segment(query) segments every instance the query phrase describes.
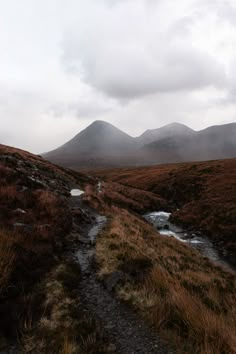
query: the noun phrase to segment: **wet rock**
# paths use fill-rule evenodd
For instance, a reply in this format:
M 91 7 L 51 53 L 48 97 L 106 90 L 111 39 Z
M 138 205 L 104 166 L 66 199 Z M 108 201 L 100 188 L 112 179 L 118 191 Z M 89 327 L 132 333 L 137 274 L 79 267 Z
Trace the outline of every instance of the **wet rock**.
M 80 236 L 78 240 L 79 240 L 80 243 L 87 245 L 91 244 L 91 240 L 90 240 L 86 237 L 84 237 Z
M 28 177 L 28 182 L 31 188 L 44 188 L 48 186 L 43 182 L 38 179 L 35 178 L 31 176 Z
M 190 234 L 184 234 L 184 237 L 181 238 L 184 240 L 190 240 L 194 238 L 194 236 Z

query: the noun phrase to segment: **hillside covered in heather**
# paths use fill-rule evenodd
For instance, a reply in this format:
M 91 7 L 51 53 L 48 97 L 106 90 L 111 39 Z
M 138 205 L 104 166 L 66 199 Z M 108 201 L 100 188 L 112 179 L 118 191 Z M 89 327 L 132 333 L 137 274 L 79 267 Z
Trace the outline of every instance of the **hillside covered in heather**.
M 207 234 L 217 243 L 229 262 L 235 255 L 235 160 L 228 160 L 203 163 L 166 165 L 144 168 L 90 171 L 89 176 L 53 165 L 41 157 L 24 151 L 1 145 L 0 152 L 0 351 L 7 352 L 44 354 L 111 353 L 147 352 L 160 354 L 197 351 L 201 354 L 208 352 L 217 354 L 233 352 L 236 344 L 234 335 L 236 326 L 235 275 L 230 265 L 213 260 L 192 247 L 190 243 L 181 242 L 174 237 L 166 237 L 142 216 L 149 211 L 167 211 L 172 213 L 171 218 L 176 223 L 182 224 L 187 229 L 195 229 Z
M 75 218 L 80 225 L 92 224 L 92 219 L 85 213 L 79 210 L 73 211 L 70 204 L 71 190 L 75 185 L 81 188 L 87 184 L 93 185 L 94 181 L 81 174 L 66 170 L 52 164 L 38 156 L 8 146 L 0 145 L 0 352 L 27 353 L 71 353 L 69 347 L 75 350 L 90 351 L 105 350 L 105 342 L 100 333 L 97 325 L 91 314 L 84 314 L 79 300 L 78 287 L 81 275 L 80 266 L 68 255 L 73 248 L 73 241 L 71 235 Z M 90 345 L 88 340 L 92 335 L 95 339 Z
M 92 173 L 107 181 L 120 184 L 124 186 L 145 191 L 165 200 L 168 209 L 173 212 L 171 217 L 174 222 L 185 227 L 203 232 L 213 240 L 220 248 L 224 252 L 230 257 L 231 261 L 235 263 L 236 255 L 236 226 L 235 222 L 236 218 L 236 159 L 214 161 L 164 165 L 147 167 L 114 169 L 100 170 Z

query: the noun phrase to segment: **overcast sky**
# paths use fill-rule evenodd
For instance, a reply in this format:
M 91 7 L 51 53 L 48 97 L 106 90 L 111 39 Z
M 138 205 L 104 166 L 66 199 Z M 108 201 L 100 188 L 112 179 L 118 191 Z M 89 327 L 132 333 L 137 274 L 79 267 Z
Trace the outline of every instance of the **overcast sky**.
M 0 143 L 16 146 L 36 153 L 50 150 L 64 143 L 95 120 L 105 120 L 134 136 L 138 135 L 148 128 L 156 128 L 174 121 L 183 123 L 198 130 L 211 125 L 228 123 L 236 121 L 236 0 L 55 0 L 0 0 Z

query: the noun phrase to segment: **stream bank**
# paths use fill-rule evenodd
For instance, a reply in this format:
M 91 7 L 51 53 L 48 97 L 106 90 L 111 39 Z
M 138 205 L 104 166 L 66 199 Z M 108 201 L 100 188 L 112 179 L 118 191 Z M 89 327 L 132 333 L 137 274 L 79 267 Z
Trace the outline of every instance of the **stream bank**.
M 144 214 L 143 217 L 155 227 L 161 235 L 166 236 L 173 237 L 182 242 L 198 250 L 204 256 L 208 258 L 212 261 L 219 264 L 224 267 L 231 271 L 235 272 L 235 268 L 222 256 L 219 252 L 215 246 L 207 237 L 196 231 L 192 231 L 186 230 L 176 225 L 170 221 L 171 213 L 163 211 L 159 211 L 157 212 L 152 212 Z
M 92 224 L 80 224 L 75 216 L 73 221 L 74 229 L 74 233 L 78 235 L 79 247 L 74 252 L 74 257 L 80 264 L 82 274 L 79 286 L 79 292 L 81 303 L 85 313 L 90 313 L 98 319 L 105 333 L 108 337 L 111 344 L 110 347 L 111 352 L 124 354 L 131 353 L 153 353 L 160 354 L 169 353 L 154 329 L 149 327 L 138 315 L 131 310 L 129 306 L 119 301 L 109 290 L 109 283 L 105 284 L 98 280 L 96 272 L 95 250 L 96 238 L 106 223 L 106 217 L 100 215 L 83 203 L 81 195 L 79 196 L 72 196 L 71 201 L 71 206 L 76 216 L 76 211 L 90 216 L 93 221 Z M 111 281 L 114 282 L 114 277 Z

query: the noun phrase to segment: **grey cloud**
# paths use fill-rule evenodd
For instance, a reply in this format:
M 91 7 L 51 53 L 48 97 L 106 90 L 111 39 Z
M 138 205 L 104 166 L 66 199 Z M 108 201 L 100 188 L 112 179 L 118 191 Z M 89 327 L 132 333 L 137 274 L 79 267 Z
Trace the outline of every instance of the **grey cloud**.
M 143 13 L 141 6 L 130 18 L 126 14 L 130 11 L 131 1 L 124 2 L 118 10 L 104 10 L 99 14 L 98 18 L 88 19 L 84 30 L 79 32 L 74 28 L 73 34 L 66 35 L 63 42 L 63 58 L 62 62 L 66 70 L 78 75 L 83 80 L 100 91 L 112 97 L 120 99 L 130 99 L 158 92 L 192 90 L 210 86 L 222 86 L 225 82 L 225 73 L 224 68 L 216 59 L 193 45 L 190 37 L 185 35 L 190 25 L 191 17 L 185 16 L 179 19 L 166 29 L 158 26 L 158 12 L 148 16 Z M 122 28 L 119 27 L 122 21 Z
M 145 129 L 154 128 L 175 121 L 181 122 L 198 129 L 214 124 L 236 120 L 236 87 L 235 64 L 236 27 L 235 0 L 182 0 L 178 2 L 173 0 L 42 0 L 38 2 L 12 0 L 2 2 L 0 17 L 0 45 L 2 52 L 0 58 L 0 114 L 1 132 L 0 141 L 36 152 L 50 150 L 62 144 L 96 119 L 102 119 L 110 122 L 133 135 L 142 133 Z
M 112 45 L 112 48 L 105 48 L 102 41 L 97 51 L 90 50 L 93 44 L 88 42 L 86 46 L 91 46 L 87 52 L 85 47 L 80 51 L 78 46 L 78 52 L 70 56 L 66 53 L 67 65 L 75 69 L 78 61 L 84 70 L 78 72 L 87 83 L 113 97 L 127 99 L 157 92 L 185 90 L 192 90 L 210 85 L 217 86 L 222 85 L 225 80 L 224 68 L 213 59 L 206 54 L 196 50 L 186 43 L 187 48 L 177 44 L 169 45 L 166 43 L 159 44 L 155 49 L 155 54 L 143 48 L 142 42 L 139 46 L 132 46 L 132 43 Z M 79 42 L 75 42 L 71 44 L 75 49 Z
M 219 0 L 214 4 L 215 3 L 210 3 L 211 8 L 213 8 L 216 12 L 218 16 L 219 19 L 223 19 L 231 24 L 231 25 L 236 26 L 236 5 L 234 1 L 223 0 Z
M 88 101 L 81 101 L 77 101 L 72 103 L 64 104 L 60 103 L 56 103 L 50 106 L 47 112 L 55 117 L 63 117 L 67 115 L 68 114 L 78 118 L 85 119 L 90 119 L 96 117 L 97 117 L 110 111 L 112 109 L 109 106 L 98 102 Z

